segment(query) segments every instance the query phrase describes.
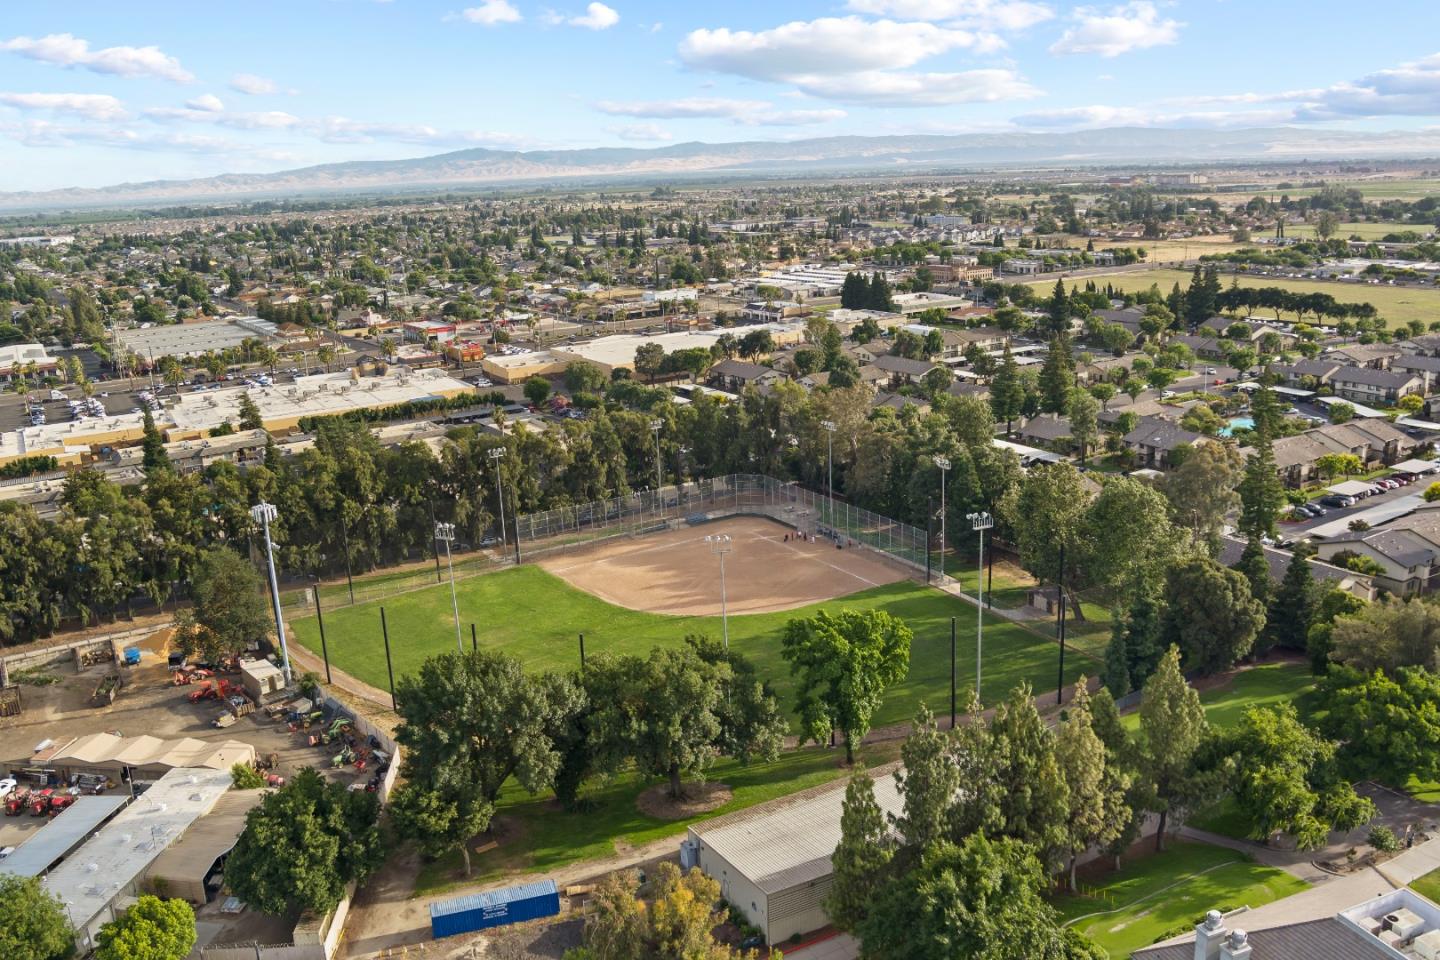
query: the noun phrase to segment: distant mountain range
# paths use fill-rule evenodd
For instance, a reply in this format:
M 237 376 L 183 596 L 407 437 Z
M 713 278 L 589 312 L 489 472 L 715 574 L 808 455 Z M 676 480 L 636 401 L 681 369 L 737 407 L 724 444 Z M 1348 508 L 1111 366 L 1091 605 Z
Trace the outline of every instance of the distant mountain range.
M 913 136 L 847 136 L 776 142 L 686 143 L 647 149 L 616 148 L 528 151 L 469 149 L 414 159 L 334 163 L 266 174 L 227 174 L 208 178 L 119 184 L 101 188 L 72 188 L 33 192 L 0 192 L 0 211 L 21 212 L 334 195 L 440 191 L 545 183 L 579 186 L 621 181 L 772 175 L 795 176 L 867 173 L 909 175 L 1012 166 L 1074 167 L 1195 164 L 1225 161 L 1413 158 L 1440 156 L 1440 132 L 1363 132 L 1292 128 L 1213 130 L 1141 128 L 1113 128 L 1078 132 Z

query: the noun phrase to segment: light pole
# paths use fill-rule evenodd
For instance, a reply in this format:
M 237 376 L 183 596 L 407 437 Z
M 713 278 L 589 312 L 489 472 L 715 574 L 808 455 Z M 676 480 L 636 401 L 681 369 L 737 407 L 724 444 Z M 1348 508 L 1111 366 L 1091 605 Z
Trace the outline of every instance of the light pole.
M 660 511 L 663 515 L 663 503 L 661 492 L 663 485 L 660 439 L 660 433 L 664 425 L 663 420 L 656 418 L 649 421 L 649 427 L 654 434 L 656 455 L 656 488 L 657 504 L 660 508 Z
M 827 506 L 829 513 L 828 521 L 833 533 L 834 525 L 833 478 L 833 437 L 836 430 L 836 423 L 830 420 L 823 420 L 820 425 L 827 431 Z
M 501 554 L 503 559 L 504 549 L 506 542 L 506 533 L 504 511 L 503 493 L 500 470 L 500 462 L 504 457 L 507 451 L 503 446 L 490 449 L 487 455 L 492 462 L 495 473 L 499 506 L 500 541 L 502 549 Z
M 946 548 L 946 478 L 952 462 L 946 457 L 937 455 L 932 458 L 936 466 L 941 472 L 941 532 L 940 566 L 941 584 L 945 581 L 946 574 L 944 565 Z
M 451 550 L 451 544 L 455 537 L 455 524 L 447 522 L 436 522 L 435 527 L 435 537 L 445 543 L 452 597 L 452 607 L 457 643 L 457 652 L 463 653 L 460 623 L 458 615 L 458 605 Z
M 718 535 L 707 535 L 704 540 L 710 544 L 712 552 L 719 558 L 720 572 L 722 619 L 722 632 L 724 648 L 728 654 L 728 614 L 726 592 L 725 567 L 725 556 L 733 549 L 730 535 L 724 534 Z
M 265 545 L 273 608 L 282 657 L 283 678 L 287 688 L 291 683 L 292 677 L 279 594 L 270 528 L 270 524 L 277 518 L 277 509 L 272 505 L 263 501 L 251 508 L 251 519 L 262 526 Z
M 977 674 L 975 692 L 978 699 L 980 695 L 984 597 L 984 531 L 993 527 L 993 519 L 989 512 L 968 513 L 967 518 L 971 521 L 972 529 L 979 534 L 979 558 L 977 566 L 977 661 L 976 668 Z

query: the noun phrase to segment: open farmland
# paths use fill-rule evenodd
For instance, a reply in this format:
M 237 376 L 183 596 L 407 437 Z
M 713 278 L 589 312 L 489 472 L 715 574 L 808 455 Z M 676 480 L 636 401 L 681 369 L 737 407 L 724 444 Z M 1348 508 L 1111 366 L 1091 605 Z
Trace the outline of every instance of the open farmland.
M 1232 273 L 1222 265 L 1221 277 L 1222 285 L 1228 287 L 1234 278 L 1242 287 L 1276 287 L 1299 293 L 1327 293 L 1342 302 L 1370 302 L 1391 327 L 1417 319 L 1427 324 L 1440 319 L 1440 288 L 1434 288 L 1288 279 Z M 1110 274 L 1088 275 L 1081 282 L 1094 281 L 1099 287 L 1109 283 L 1117 289 L 1138 293 L 1155 284 L 1166 294 L 1177 281 L 1183 289 L 1189 283 L 1191 271 L 1161 269 Z M 1054 284 L 1057 274 L 1030 284 L 1047 296 Z

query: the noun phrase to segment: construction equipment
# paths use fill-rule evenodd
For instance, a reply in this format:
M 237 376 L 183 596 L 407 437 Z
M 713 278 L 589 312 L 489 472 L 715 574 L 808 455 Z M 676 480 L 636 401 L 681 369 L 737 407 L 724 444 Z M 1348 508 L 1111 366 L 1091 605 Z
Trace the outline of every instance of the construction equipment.
M 198 703 L 205 700 L 212 699 L 226 700 L 239 689 L 224 678 L 203 681 L 199 687 L 188 695 L 189 703 Z
M 5 816 L 18 816 L 28 808 L 31 790 L 27 787 L 20 786 L 6 798 L 5 807 Z
M 45 816 L 49 812 L 50 802 L 55 793 L 54 788 L 47 788 L 30 794 L 29 809 L 31 816 L 36 817 Z
M 338 754 L 333 757 L 331 762 L 332 768 L 340 768 L 351 762 L 356 758 L 353 750 L 347 746 Z
M 71 793 L 65 792 L 58 792 L 51 796 L 49 806 L 46 812 L 51 817 L 55 816 L 62 812 L 70 806 L 76 801 L 77 797 Z

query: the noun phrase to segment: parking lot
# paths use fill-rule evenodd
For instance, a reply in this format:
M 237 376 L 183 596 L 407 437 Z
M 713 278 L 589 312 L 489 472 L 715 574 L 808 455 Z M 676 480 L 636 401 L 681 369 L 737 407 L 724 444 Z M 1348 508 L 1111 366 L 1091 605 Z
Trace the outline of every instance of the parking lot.
M 1413 497 L 1421 493 L 1434 480 L 1434 476 L 1421 478 L 1413 483 L 1359 499 L 1351 507 L 1335 507 L 1325 506 L 1326 515 L 1301 522 L 1282 522 L 1280 528 L 1282 537 L 1299 539 L 1315 528 L 1334 523 L 1375 508 L 1391 504 L 1406 497 Z

